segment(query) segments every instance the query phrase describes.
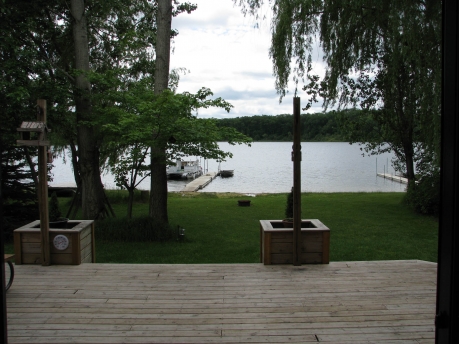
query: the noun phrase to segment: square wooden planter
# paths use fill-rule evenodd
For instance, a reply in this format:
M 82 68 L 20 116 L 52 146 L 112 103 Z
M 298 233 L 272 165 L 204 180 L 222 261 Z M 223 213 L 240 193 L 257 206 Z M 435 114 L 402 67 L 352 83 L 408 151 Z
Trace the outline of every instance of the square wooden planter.
M 285 228 L 281 220 L 260 220 L 260 260 L 264 265 L 279 264 L 293 264 L 293 228 Z M 329 264 L 330 230 L 323 223 L 316 219 L 306 219 L 301 221 L 301 264 Z
M 65 228 L 49 228 L 50 254 L 50 263 L 58 265 L 78 265 L 82 263 L 95 263 L 95 257 L 94 220 L 69 220 Z M 41 264 L 41 244 L 40 221 L 38 220 L 14 230 L 14 238 L 15 264 Z M 54 247 L 53 240 L 58 235 L 62 235 L 66 236 L 69 242 L 68 247 L 64 250 L 59 250 Z

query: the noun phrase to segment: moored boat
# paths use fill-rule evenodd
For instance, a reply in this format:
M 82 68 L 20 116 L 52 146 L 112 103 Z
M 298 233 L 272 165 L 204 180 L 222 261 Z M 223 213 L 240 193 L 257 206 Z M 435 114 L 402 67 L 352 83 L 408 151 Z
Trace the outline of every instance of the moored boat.
M 234 170 L 222 170 L 220 167 L 220 163 L 219 161 L 217 176 L 224 177 L 233 177 L 234 173 Z
M 220 170 L 218 174 L 219 176 L 224 177 L 232 177 L 234 174 L 234 170 Z
M 176 164 L 168 167 L 167 172 L 168 178 L 173 179 L 194 179 L 202 175 L 202 169 L 199 165 L 199 160 L 191 161 L 183 161 L 177 158 Z

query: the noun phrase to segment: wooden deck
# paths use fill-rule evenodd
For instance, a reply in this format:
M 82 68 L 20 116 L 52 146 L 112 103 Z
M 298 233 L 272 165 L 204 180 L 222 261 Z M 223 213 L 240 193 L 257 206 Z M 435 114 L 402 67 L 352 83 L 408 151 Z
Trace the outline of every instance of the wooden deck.
M 7 294 L 9 343 L 285 343 L 315 343 L 319 342 L 342 343 L 434 343 L 434 325 L 437 264 L 419 261 L 380 261 L 376 262 L 334 262 L 328 265 L 307 265 L 296 267 L 289 265 L 265 266 L 261 264 L 183 265 L 151 265 L 85 264 L 77 266 L 53 266 L 17 265 L 15 280 Z

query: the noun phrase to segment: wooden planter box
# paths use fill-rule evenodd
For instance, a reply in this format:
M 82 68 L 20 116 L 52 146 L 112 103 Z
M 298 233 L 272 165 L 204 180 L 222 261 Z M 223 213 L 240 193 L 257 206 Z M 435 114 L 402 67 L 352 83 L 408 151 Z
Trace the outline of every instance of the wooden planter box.
M 293 228 L 285 228 L 281 220 L 260 220 L 260 260 L 264 265 L 279 264 L 293 264 Z M 301 231 L 301 264 L 329 264 L 330 229 L 316 219 L 309 219 L 307 220 L 302 220 Z
M 65 228 L 49 228 L 50 252 L 50 260 L 51 264 L 62 265 L 78 265 L 82 263 L 95 263 L 95 257 L 94 220 L 69 220 Z M 40 221 L 38 220 L 14 230 L 14 238 L 15 264 L 41 264 L 41 244 Z M 69 244 L 66 250 L 59 250 L 54 247 L 53 242 L 54 238 L 60 234 L 66 236 L 69 240 Z

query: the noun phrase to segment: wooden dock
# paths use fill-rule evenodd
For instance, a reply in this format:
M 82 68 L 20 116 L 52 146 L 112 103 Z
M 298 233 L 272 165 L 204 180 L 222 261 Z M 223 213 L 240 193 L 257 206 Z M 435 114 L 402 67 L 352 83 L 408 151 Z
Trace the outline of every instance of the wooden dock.
M 62 266 L 17 265 L 14 282 L 7 294 L 8 335 L 10 343 L 291 343 L 377 343 L 394 344 L 411 343 L 415 344 L 434 343 L 437 264 L 420 261 L 376 261 L 372 262 L 334 262 L 322 265 L 305 265 L 297 267 L 290 265 L 234 264 L 161 265 L 139 264 L 84 264 L 76 266 Z
M 202 189 L 209 184 L 212 180 L 216 178 L 216 172 L 209 172 L 193 180 L 184 187 L 181 191 L 186 192 L 193 192 Z
M 48 194 L 50 197 L 53 192 L 56 192 L 58 196 L 74 196 L 77 190 L 77 187 L 75 183 L 50 183 L 48 186 Z
M 386 179 L 389 179 L 393 181 L 396 181 L 401 183 L 408 184 L 408 179 L 403 177 L 397 176 L 392 174 L 384 173 L 377 173 L 377 176 L 382 177 Z

